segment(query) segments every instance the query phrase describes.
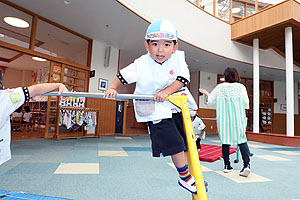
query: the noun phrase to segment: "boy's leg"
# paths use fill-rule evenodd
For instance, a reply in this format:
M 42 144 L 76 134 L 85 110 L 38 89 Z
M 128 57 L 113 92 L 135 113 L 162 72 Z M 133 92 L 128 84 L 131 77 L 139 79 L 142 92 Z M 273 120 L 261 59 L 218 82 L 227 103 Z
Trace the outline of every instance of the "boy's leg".
M 240 175 L 246 177 L 250 174 L 251 170 L 250 169 L 250 158 L 249 151 L 247 143 L 241 143 L 243 144 L 239 144 L 240 150 L 241 152 L 244 165 L 244 166 L 240 172 Z
M 227 173 L 233 171 L 233 168 L 231 166 L 229 156 L 229 151 L 230 145 L 226 144 L 222 144 L 222 152 L 224 163 L 224 172 Z
M 179 178 L 178 184 L 187 190 L 195 194 L 197 193 L 194 177 L 192 177 L 189 171 L 185 153 L 183 151 L 176 154 L 171 155 L 172 160 L 179 174 L 180 180 Z

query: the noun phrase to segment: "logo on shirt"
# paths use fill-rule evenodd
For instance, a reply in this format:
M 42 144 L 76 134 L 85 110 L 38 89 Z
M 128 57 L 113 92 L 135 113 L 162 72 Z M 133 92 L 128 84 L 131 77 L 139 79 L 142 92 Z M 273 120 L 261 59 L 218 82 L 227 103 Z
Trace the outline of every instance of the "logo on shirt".
M 174 71 L 172 70 L 169 72 L 171 76 L 172 74 L 173 76 Z
M 20 94 L 16 92 L 17 93 L 13 93 L 9 95 L 11 102 L 15 103 L 21 101 L 21 99 Z
M 185 93 L 181 93 L 181 95 L 187 96 L 187 94 Z

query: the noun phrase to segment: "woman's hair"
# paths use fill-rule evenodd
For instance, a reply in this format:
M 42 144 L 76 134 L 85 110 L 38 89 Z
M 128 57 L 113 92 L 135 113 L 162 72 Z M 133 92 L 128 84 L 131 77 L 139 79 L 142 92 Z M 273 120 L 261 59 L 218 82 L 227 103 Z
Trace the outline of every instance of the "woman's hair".
M 239 74 L 235 68 L 233 67 L 230 67 L 226 68 L 224 72 L 225 82 L 227 82 L 231 83 L 238 82 L 238 84 L 241 80 Z
M 0 70 L 0 90 L 4 89 L 3 80 L 2 74 L 2 70 Z
M 29 113 L 30 111 L 30 107 L 28 106 L 24 106 L 24 108 L 25 112 Z
M 19 113 L 22 112 L 22 106 L 21 106 L 14 111 Z

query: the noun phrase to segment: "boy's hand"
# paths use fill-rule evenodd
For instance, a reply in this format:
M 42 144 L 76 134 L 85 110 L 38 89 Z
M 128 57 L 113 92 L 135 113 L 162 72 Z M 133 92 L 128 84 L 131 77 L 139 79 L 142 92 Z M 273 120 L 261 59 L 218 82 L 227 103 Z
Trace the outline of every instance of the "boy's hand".
M 199 88 L 200 95 L 202 93 L 206 95 L 207 96 L 209 96 L 209 91 L 208 93 L 205 89 Z
M 64 92 L 69 92 L 67 88 L 66 88 L 64 84 L 60 84 L 58 89 L 58 91 L 59 89 L 58 94 L 62 94 Z
M 105 92 L 104 96 L 105 98 L 112 97 L 110 98 L 115 98 L 116 97 L 118 93 L 116 89 L 110 88 Z
M 169 95 L 166 91 L 162 90 L 161 91 L 155 94 L 154 96 L 154 100 L 160 102 L 166 101 L 165 100 Z

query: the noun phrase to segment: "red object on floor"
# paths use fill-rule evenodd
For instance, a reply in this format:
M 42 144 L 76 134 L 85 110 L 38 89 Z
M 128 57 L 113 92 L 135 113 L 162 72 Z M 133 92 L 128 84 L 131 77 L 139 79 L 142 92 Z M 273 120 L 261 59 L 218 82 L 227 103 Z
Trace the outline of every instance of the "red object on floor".
M 205 144 L 201 144 L 201 149 L 199 153 L 198 151 L 200 161 L 213 162 L 223 157 L 222 154 L 222 146 L 212 145 Z M 229 154 L 235 153 L 237 150 L 237 148 L 234 148 L 230 147 L 230 151 Z

